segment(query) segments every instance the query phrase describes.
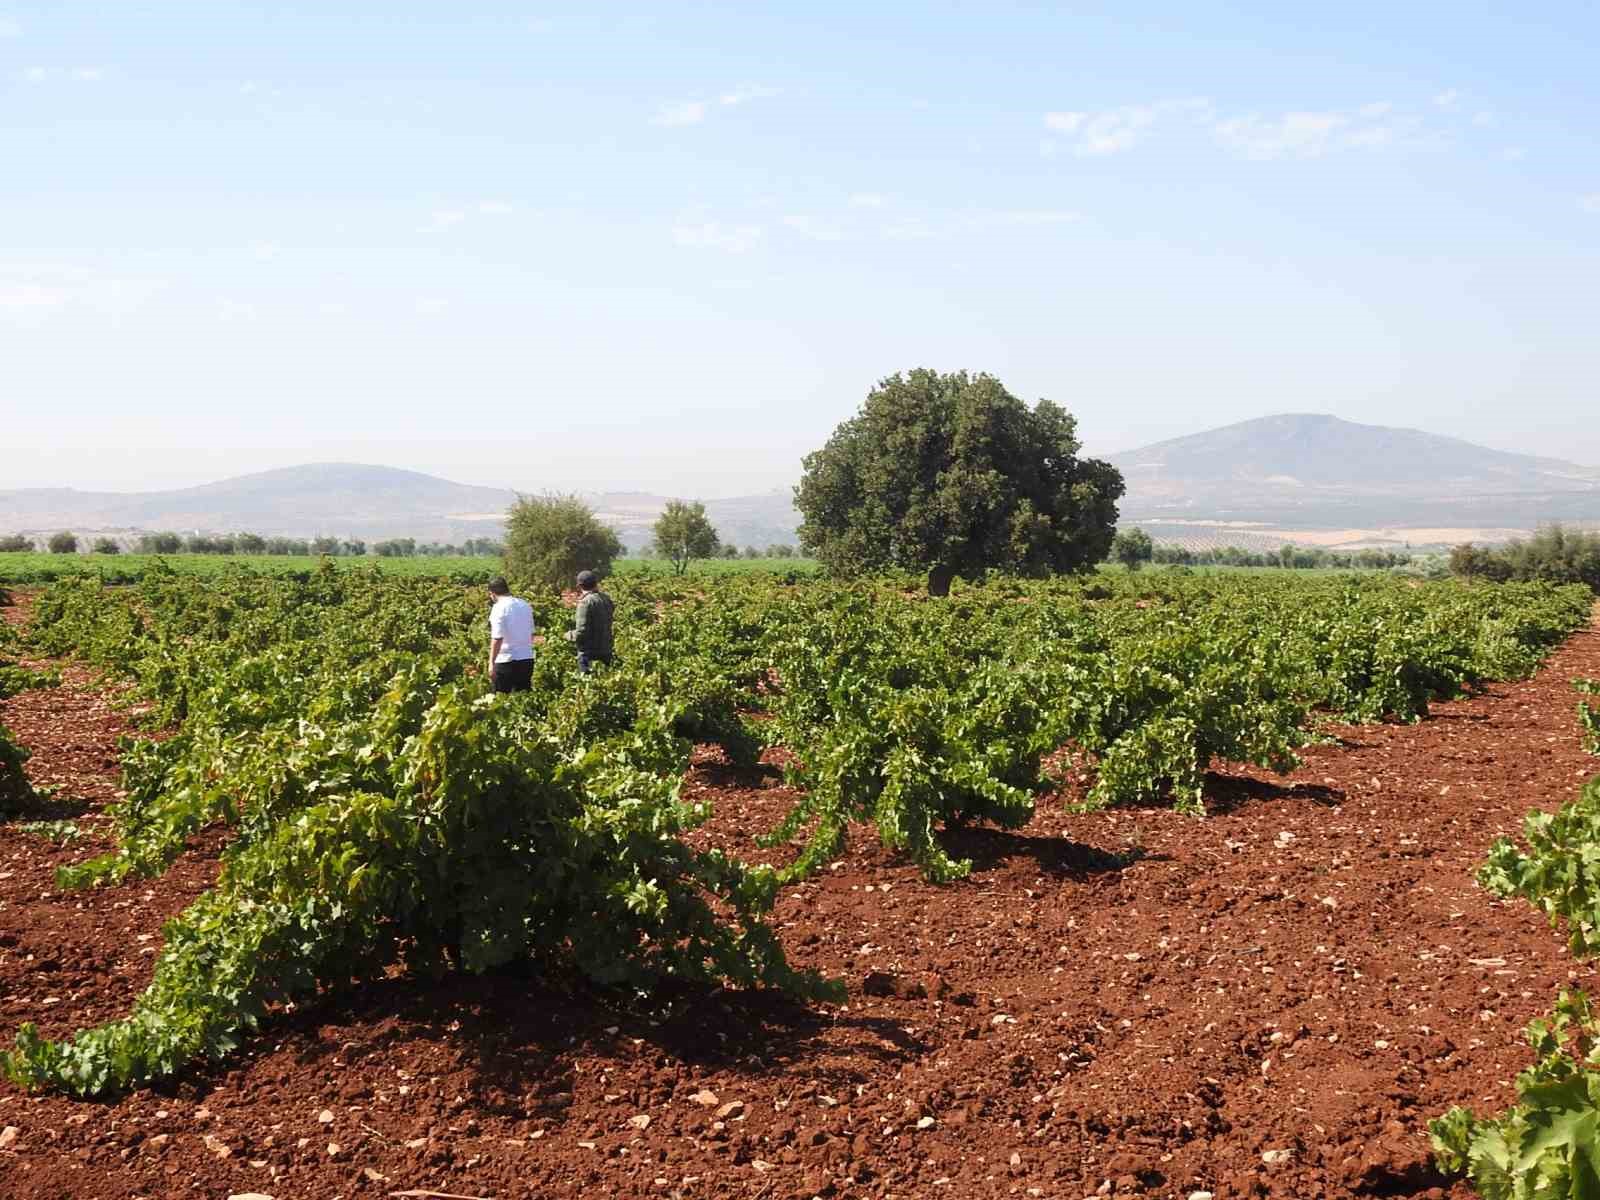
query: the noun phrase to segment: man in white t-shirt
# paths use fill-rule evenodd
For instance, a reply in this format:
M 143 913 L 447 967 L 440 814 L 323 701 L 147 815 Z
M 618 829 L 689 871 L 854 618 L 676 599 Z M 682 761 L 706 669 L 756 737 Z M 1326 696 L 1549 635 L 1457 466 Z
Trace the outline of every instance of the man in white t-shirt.
M 490 672 L 494 692 L 530 691 L 534 657 L 533 648 L 534 621 L 531 608 L 525 600 L 510 595 L 508 585 L 504 577 L 496 577 L 487 584 L 493 603 L 490 615 Z

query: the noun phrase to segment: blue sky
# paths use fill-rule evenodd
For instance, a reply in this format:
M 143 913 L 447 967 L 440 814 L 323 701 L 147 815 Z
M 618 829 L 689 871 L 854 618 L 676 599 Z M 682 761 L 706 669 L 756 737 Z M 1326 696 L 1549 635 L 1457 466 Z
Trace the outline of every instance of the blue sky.
M 1276 411 L 1320 411 L 1600 464 L 1600 11 L 1591 6 L 1179 4 L 810 4 L 10 3 L 0 0 L 0 431 L 0 486 L 165 487 L 317 459 L 380 462 L 524 490 L 629 487 L 711 497 L 782 487 L 880 376 L 916 366 L 989 370 L 1024 398 L 1051 397 L 1077 415 L 1087 449 L 1103 453 Z

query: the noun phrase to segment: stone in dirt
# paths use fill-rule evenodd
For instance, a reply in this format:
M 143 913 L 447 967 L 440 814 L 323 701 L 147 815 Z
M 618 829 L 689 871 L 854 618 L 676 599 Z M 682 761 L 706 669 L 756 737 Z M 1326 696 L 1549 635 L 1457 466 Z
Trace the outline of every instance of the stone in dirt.
M 20 1128 L 7 1125 L 0 1132 L 0 1149 L 6 1149 L 12 1146 L 16 1141 L 20 1134 Z
M 867 973 L 862 982 L 862 992 L 867 995 L 882 997 L 893 997 L 903 999 L 918 999 L 927 997 L 927 989 L 921 981 L 896 974 L 891 972 L 874 970 Z
M 717 1107 L 720 1103 L 720 1098 L 713 1092 L 707 1089 L 702 1089 L 688 1097 L 691 1102 L 706 1108 Z

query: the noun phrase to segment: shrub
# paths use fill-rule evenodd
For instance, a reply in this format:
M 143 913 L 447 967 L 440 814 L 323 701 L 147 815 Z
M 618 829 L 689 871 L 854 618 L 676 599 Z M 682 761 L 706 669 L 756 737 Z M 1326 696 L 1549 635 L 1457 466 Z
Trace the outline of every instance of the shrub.
M 520 496 L 507 513 L 505 562 L 508 574 L 554 589 L 571 586 L 577 571 L 590 568 L 604 577 L 621 551 L 621 543 L 613 529 L 601 523 L 588 505 L 579 496 L 549 493 L 539 496 Z
M 50 536 L 47 543 L 48 551 L 53 554 L 73 554 L 77 552 L 78 542 L 76 537 L 71 531 L 60 531 Z

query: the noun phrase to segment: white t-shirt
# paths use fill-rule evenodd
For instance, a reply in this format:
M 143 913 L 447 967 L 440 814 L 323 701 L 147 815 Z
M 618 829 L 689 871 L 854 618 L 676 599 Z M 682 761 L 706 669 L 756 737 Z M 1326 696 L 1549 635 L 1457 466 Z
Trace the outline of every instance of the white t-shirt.
M 532 641 L 534 624 L 531 608 L 525 600 L 512 596 L 502 596 L 493 603 L 489 621 L 491 638 L 502 638 L 500 650 L 495 660 L 499 663 L 527 660 L 534 658 Z

